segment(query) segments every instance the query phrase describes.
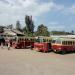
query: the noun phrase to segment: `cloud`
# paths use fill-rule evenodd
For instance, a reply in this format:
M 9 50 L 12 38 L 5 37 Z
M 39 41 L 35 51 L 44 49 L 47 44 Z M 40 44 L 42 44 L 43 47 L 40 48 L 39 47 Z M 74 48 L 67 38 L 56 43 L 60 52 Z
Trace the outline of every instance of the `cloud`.
M 49 25 L 58 25 L 59 23 L 54 21 L 49 23 L 51 24 Z
M 62 31 L 66 28 L 65 27 L 64 25 L 51 25 L 48 27 L 49 31 L 54 31 L 55 30 Z
M 6 4 L 9 4 L 9 2 L 5 0 L 0 0 L 2 2 Z
M 72 6 L 68 8 L 69 11 L 67 12 L 75 14 L 75 4 L 72 5 Z
M 65 7 L 61 5 L 59 5 L 57 4 L 52 1 L 52 0 L 48 2 L 41 2 L 40 4 L 40 0 L 0 0 L 0 18 L 1 16 L 0 21 L 1 24 L 6 24 L 15 23 L 16 20 L 23 20 L 24 22 L 24 17 L 26 14 L 31 15 L 35 18 L 35 17 L 43 15 L 47 13 L 48 12 L 55 11 L 59 11 L 63 9 Z
M 48 27 L 49 31 L 55 31 L 53 30 L 62 31 L 71 31 L 75 29 L 75 28 L 74 24 L 69 25 L 71 24 L 68 24 L 64 25 L 66 24 L 61 24 L 61 23 L 57 21 L 53 21 L 49 23 Z
M 75 14 L 75 4 L 71 4 L 73 5 L 66 7 L 66 5 L 62 11 L 62 13 L 66 15 L 70 15 Z
M 65 26 L 60 24 L 59 22 L 55 21 L 51 22 L 50 21 L 48 28 L 50 31 L 56 30 L 63 31 L 65 28 Z

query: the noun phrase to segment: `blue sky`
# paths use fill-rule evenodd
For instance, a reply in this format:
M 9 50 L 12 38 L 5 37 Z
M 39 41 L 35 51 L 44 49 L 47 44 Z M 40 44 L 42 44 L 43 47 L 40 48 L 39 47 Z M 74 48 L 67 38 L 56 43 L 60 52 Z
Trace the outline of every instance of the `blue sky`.
M 35 31 L 36 29 L 38 26 L 38 25 L 43 24 L 48 27 L 49 31 L 55 30 L 59 30 L 63 31 L 61 30 L 69 31 L 74 30 L 75 32 L 75 0 L 0 0 L 0 25 L 4 25 L 13 24 L 15 26 L 17 20 L 19 20 L 21 23 L 22 27 L 25 26 L 24 19 L 26 14 L 27 15 L 32 15 L 33 17 L 34 22 L 35 26 Z

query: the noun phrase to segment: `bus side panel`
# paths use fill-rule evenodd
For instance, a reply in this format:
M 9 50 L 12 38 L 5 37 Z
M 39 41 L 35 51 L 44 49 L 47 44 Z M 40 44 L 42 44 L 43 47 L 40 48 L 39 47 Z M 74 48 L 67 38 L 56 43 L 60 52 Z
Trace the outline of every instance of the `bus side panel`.
M 54 45 L 56 44 L 52 45 L 52 50 L 55 51 L 53 50 L 62 51 L 62 49 L 61 45 Z
M 42 51 L 43 49 L 43 44 L 41 43 L 34 43 L 34 50 L 38 51 Z
M 34 49 L 36 50 L 37 48 L 37 51 L 48 52 L 50 50 L 48 49 L 52 47 L 50 46 L 49 48 L 49 44 L 47 43 L 34 43 Z
M 43 48 L 43 52 L 48 52 L 51 48 L 51 44 L 48 43 L 44 43 Z
M 52 50 L 63 51 L 67 51 L 65 52 L 71 51 L 75 51 L 75 46 L 69 46 L 65 45 L 67 46 L 61 45 L 52 45 Z
M 65 50 L 66 52 L 69 51 L 75 51 L 75 46 L 62 46 L 62 50 Z

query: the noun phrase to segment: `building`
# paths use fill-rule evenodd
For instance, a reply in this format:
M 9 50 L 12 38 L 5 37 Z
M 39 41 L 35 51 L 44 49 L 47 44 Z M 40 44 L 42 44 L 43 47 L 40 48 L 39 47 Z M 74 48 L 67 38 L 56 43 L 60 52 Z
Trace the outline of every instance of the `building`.
M 13 38 L 19 36 L 25 36 L 25 34 L 18 30 L 14 29 L 10 29 L 6 27 L 2 26 L 0 26 L 1 31 L 0 32 L 0 37 L 4 38 L 2 37 L 7 38 Z

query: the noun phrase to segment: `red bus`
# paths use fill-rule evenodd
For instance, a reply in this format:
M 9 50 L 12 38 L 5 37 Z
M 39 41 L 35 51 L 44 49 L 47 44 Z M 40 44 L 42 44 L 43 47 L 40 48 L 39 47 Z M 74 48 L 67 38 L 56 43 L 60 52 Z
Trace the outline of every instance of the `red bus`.
M 63 54 L 67 53 L 65 52 L 75 51 L 75 39 L 65 38 L 56 38 L 58 39 L 54 39 L 52 42 L 52 50 L 57 53 L 61 52 Z
M 11 47 L 20 49 L 25 48 L 32 48 L 34 45 L 34 37 L 17 37 L 13 40 L 12 45 L 13 46 Z
M 34 50 L 43 52 L 47 52 L 51 50 L 51 41 L 52 41 L 51 37 L 37 37 L 35 42 L 34 45 Z

